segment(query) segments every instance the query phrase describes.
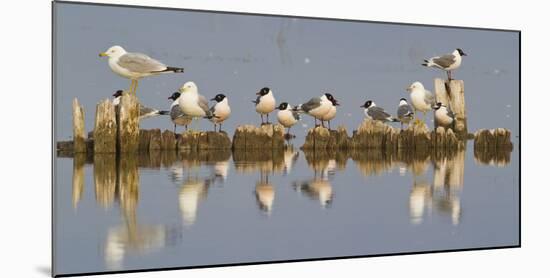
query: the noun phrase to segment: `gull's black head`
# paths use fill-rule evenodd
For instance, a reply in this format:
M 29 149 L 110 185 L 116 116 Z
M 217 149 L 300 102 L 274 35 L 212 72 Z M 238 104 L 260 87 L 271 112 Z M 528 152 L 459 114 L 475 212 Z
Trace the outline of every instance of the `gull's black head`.
M 270 92 L 270 88 L 266 87 L 262 88 L 258 93 L 255 94 L 258 95 L 262 96 L 266 95 Z
M 220 102 L 224 100 L 227 97 L 223 94 L 218 94 L 213 98 L 210 100 L 215 100 L 216 102 Z
M 174 92 L 168 99 L 174 100 L 174 101 L 178 99 L 181 95 L 181 93 L 179 92 Z
M 443 106 L 441 102 L 437 102 L 433 107 L 434 110 L 437 110 Z
M 407 102 L 406 98 L 401 98 L 400 101 L 404 101 Z
M 277 109 L 282 110 L 286 110 L 288 108 L 288 104 L 287 102 L 284 102 L 280 103 L 280 104 Z
M 372 101 L 371 100 L 368 100 L 364 103 L 365 104 L 359 107 L 368 108 L 372 105 Z
M 331 102 L 334 106 L 338 106 L 339 105 L 338 101 L 334 98 L 334 96 L 329 93 L 325 93 L 325 95 L 330 102 L 331 100 Z
M 460 56 L 467 56 L 467 54 L 463 52 L 463 50 L 459 48 L 455 49 L 457 50 Z
M 117 90 L 113 95 L 113 97 L 117 98 L 118 97 L 122 96 L 123 92 L 123 90 Z

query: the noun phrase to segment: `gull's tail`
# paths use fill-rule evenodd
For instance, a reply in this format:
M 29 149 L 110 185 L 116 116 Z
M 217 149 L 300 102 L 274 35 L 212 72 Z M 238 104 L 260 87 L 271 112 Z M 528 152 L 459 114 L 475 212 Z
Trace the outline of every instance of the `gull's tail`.
M 423 62 L 422 65 L 427 67 L 431 67 L 435 65 L 431 59 L 429 60 L 424 60 L 424 64 Z
M 184 68 L 172 67 L 168 66 L 164 71 L 163 69 L 163 72 L 167 72 L 182 73 L 184 72 Z
M 207 114 L 202 118 L 209 119 L 218 118 L 220 118 L 213 113 L 214 112 L 209 111 L 207 111 Z
M 302 108 L 302 104 L 295 106 L 292 108 L 292 111 L 299 113 L 305 113 L 305 112 Z

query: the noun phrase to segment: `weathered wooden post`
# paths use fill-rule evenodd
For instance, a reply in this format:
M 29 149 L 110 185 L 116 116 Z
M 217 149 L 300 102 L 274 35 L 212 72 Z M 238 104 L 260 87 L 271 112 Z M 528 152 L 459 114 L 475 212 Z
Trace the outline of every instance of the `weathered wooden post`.
M 440 102 L 451 109 L 451 111 L 455 113 L 455 118 L 454 131 L 460 138 L 464 138 L 467 134 L 467 120 L 465 104 L 464 89 L 464 80 L 457 80 L 445 81 L 437 77 L 434 82 L 434 87 L 436 99 L 437 102 Z
M 84 118 L 84 111 L 77 98 L 74 98 L 72 105 L 73 111 L 72 110 L 73 118 L 73 143 L 74 153 L 86 153 L 86 134 Z
M 117 144 L 120 152 L 125 153 L 134 153 L 138 151 L 139 143 L 139 101 L 136 95 L 124 91 L 117 109 L 117 123 L 118 129 Z
M 107 208 L 111 207 L 115 199 L 116 194 L 117 190 L 116 185 L 117 180 L 116 165 L 116 153 L 109 153 L 107 154 L 94 154 L 94 161 L 93 168 L 95 191 L 95 196 L 97 204 L 106 209 Z
M 106 99 L 97 104 L 96 109 L 95 125 L 93 134 L 94 140 L 94 153 L 116 153 L 116 139 L 117 129 L 115 113 L 115 109 L 112 103 L 109 99 Z

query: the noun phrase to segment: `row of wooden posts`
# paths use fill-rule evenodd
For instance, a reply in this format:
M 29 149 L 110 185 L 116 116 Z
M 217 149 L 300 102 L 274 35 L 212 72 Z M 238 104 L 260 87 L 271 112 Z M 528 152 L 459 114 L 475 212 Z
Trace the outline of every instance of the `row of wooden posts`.
M 238 126 L 231 141 L 225 132 L 185 132 L 179 135 L 167 130 L 163 132 L 159 130 L 139 130 L 139 100 L 135 95 L 124 93 L 119 104 L 116 108 L 108 98 L 97 104 L 93 134 L 88 139 L 84 123 L 84 110 L 76 98 L 73 101 L 73 141 L 69 144 L 58 143 L 58 149 L 64 149 L 67 145 L 76 153 L 91 151 L 95 153 L 129 153 L 155 149 L 198 149 L 270 149 L 285 147 L 284 128 L 280 125 L 266 125 L 258 127 L 251 125 Z M 450 107 L 457 117 L 453 129 L 435 128 L 432 132 L 425 124 L 409 126 L 405 131 L 377 121 L 365 120 L 350 137 L 345 127 L 340 127 L 336 130 L 330 130 L 320 127 L 309 129 L 303 148 L 319 150 L 330 149 L 346 149 L 379 148 L 388 150 L 405 149 L 421 151 L 429 149 L 458 149 L 463 147 L 468 137 L 474 137 L 475 145 L 479 147 L 512 149 L 510 130 L 505 129 L 483 130 L 468 135 L 464 93 L 464 82 L 460 80 L 447 81 L 437 78 L 434 83 L 436 101 Z

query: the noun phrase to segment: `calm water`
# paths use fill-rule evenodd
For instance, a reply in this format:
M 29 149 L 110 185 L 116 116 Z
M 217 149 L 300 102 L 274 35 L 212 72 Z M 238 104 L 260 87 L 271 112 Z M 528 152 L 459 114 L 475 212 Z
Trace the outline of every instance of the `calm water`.
M 372 151 L 333 154 L 304 152 L 290 149 L 282 153 L 223 153 L 179 154 L 167 152 L 117 158 L 113 155 L 96 155 L 93 159 L 80 156 L 74 158 L 58 158 L 55 193 L 56 227 L 55 239 L 56 273 L 68 273 L 219 264 L 434 250 L 518 245 L 518 159 L 516 150 L 491 161 L 475 156 L 471 144 L 466 150 L 455 154 L 426 156 L 386 155 Z

